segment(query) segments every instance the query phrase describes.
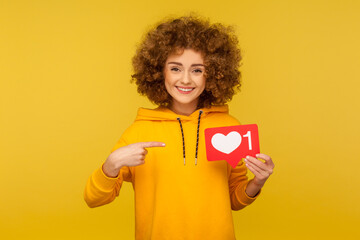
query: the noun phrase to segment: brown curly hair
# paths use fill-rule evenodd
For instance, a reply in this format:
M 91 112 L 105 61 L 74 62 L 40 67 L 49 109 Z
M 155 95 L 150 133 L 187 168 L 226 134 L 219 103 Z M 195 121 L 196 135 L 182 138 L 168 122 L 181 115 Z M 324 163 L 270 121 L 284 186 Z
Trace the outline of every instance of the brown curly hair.
M 198 108 L 209 107 L 212 105 L 222 105 L 231 100 L 236 90 L 240 89 L 241 72 L 238 70 L 242 58 L 234 28 L 230 26 L 225 26 L 219 23 L 211 24 L 206 20 L 194 15 L 190 15 L 163 21 L 145 35 L 132 60 L 134 72 L 131 80 L 136 82 L 139 94 L 147 96 L 150 101 L 161 106 L 168 106 L 171 102 L 171 97 L 165 88 L 163 70 L 168 56 L 173 53 L 189 48 L 202 53 L 204 58 L 206 86 L 199 99 Z

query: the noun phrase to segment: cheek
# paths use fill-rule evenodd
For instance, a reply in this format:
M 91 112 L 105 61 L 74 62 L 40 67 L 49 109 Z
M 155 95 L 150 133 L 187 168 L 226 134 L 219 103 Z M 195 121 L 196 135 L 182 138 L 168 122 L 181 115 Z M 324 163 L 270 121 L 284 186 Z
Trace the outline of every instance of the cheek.
M 170 94 L 172 88 L 172 84 L 171 79 L 170 79 L 167 77 L 166 76 L 164 82 L 166 91 Z
M 170 84 L 169 86 L 168 82 L 165 81 L 165 88 L 167 91 L 168 93 L 170 90 Z
M 176 82 L 177 78 L 177 75 L 176 77 L 173 73 L 173 76 L 171 73 L 169 74 L 164 75 L 165 79 L 164 81 L 166 86 L 169 87 L 169 88 L 174 86 Z
M 206 80 L 207 79 L 203 78 L 199 81 L 199 85 L 198 85 L 203 91 L 205 89 L 206 85 Z
M 166 69 L 163 73 L 165 88 L 166 86 L 166 89 L 169 84 L 168 74 L 166 73 Z

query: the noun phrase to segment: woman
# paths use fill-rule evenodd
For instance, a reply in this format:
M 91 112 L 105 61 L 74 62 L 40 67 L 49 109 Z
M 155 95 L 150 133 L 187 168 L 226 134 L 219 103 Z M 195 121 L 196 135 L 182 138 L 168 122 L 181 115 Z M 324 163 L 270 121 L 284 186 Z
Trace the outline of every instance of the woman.
M 225 161 L 207 161 L 204 137 L 205 128 L 240 125 L 238 121 L 228 114 L 228 106 L 224 104 L 232 99 L 235 87 L 240 87 L 240 73 L 238 69 L 241 59 L 240 51 L 237 46 L 238 42 L 232 29 L 221 24 L 212 24 L 196 17 L 190 16 L 164 21 L 148 33 L 133 58 L 134 73 L 132 76 L 138 87 L 138 92 L 160 107 L 153 109 L 140 108 L 135 121 L 124 133 L 105 162 L 90 176 L 84 194 L 85 200 L 90 207 L 96 207 L 112 202 L 118 194 L 124 181 L 132 182 L 135 193 L 136 239 L 235 239 L 231 210 L 239 210 L 252 203 L 259 195 L 264 184 L 272 172 L 274 165 L 270 157 L 262 153 L 256 156 L 266 162 L 250 156 L 233 168 Z M 246 175 L 247 168 L 254 173 L 255 177 L 249 181 Z

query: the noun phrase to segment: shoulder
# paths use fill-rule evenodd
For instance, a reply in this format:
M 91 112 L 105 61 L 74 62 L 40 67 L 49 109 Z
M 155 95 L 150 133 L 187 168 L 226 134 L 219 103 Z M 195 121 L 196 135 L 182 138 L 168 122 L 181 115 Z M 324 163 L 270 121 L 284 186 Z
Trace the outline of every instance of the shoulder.
M 238 119 L 231 115 L 227 112 L 218 112 L 216 113 L 211 113 L 208 120 L 211 122 L 215 122 L 220 123 L 223 125 L 229 125 L 227 126 L 236 125 L 241 125 L 240 121 Z
M 144 121 L 138 122 L 140 121 L 134 121 L 128 128 L 127 127 L 121 136 L 129 142 L 132 142 L 139 137 L 140 133 L 142 133 L 144 130 L 149 129 L 149 123 L 148 121 Z
M 226 118 L 228 119 L 226 120 L 232 123 L 232 125 L 241 125 L 240 121 L 238 119 L 233 116 L 229 114 L 227 114 Z

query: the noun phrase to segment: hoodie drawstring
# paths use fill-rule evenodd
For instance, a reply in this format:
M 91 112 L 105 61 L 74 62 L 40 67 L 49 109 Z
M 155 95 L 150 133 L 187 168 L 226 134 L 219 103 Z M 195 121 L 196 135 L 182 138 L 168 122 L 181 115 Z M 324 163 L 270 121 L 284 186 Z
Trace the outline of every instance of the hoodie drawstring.
M 195 165 L 197 165 L 197 161 L 198 149 L 199 136 L 200 120 L 201 115 L 203 112 L 201 109 L 199 112 L 198 122 L 197 131 L 197 139 L 196 146 L 195 161 Z
M 177 119 L 179 122 L 181 130 L 182 136 L 183 150 L 184 166 L 185 164 L 185 160 L 186 162 L 185 157 L 186 159 L 185 150 L 185 143 L 183 131 L 182 124 L 180 118 L 178 117 Z
M 198 146 L 199 140 L 199 134 L 200 122 L 201 114 L 204 112 L 201 110 L 200 109 L 199 113 L 197 129 L 197 137 L 196 146 L 195 161 L 195 165 L 197 165 Z M 183 129 L 181 121 L 182 120 L 178 117 L 177 119 L 180 125 L 181 132 L 182 134 L 183 150 L 184 166 L 186 162 L 185 146 L 185 143 Z

